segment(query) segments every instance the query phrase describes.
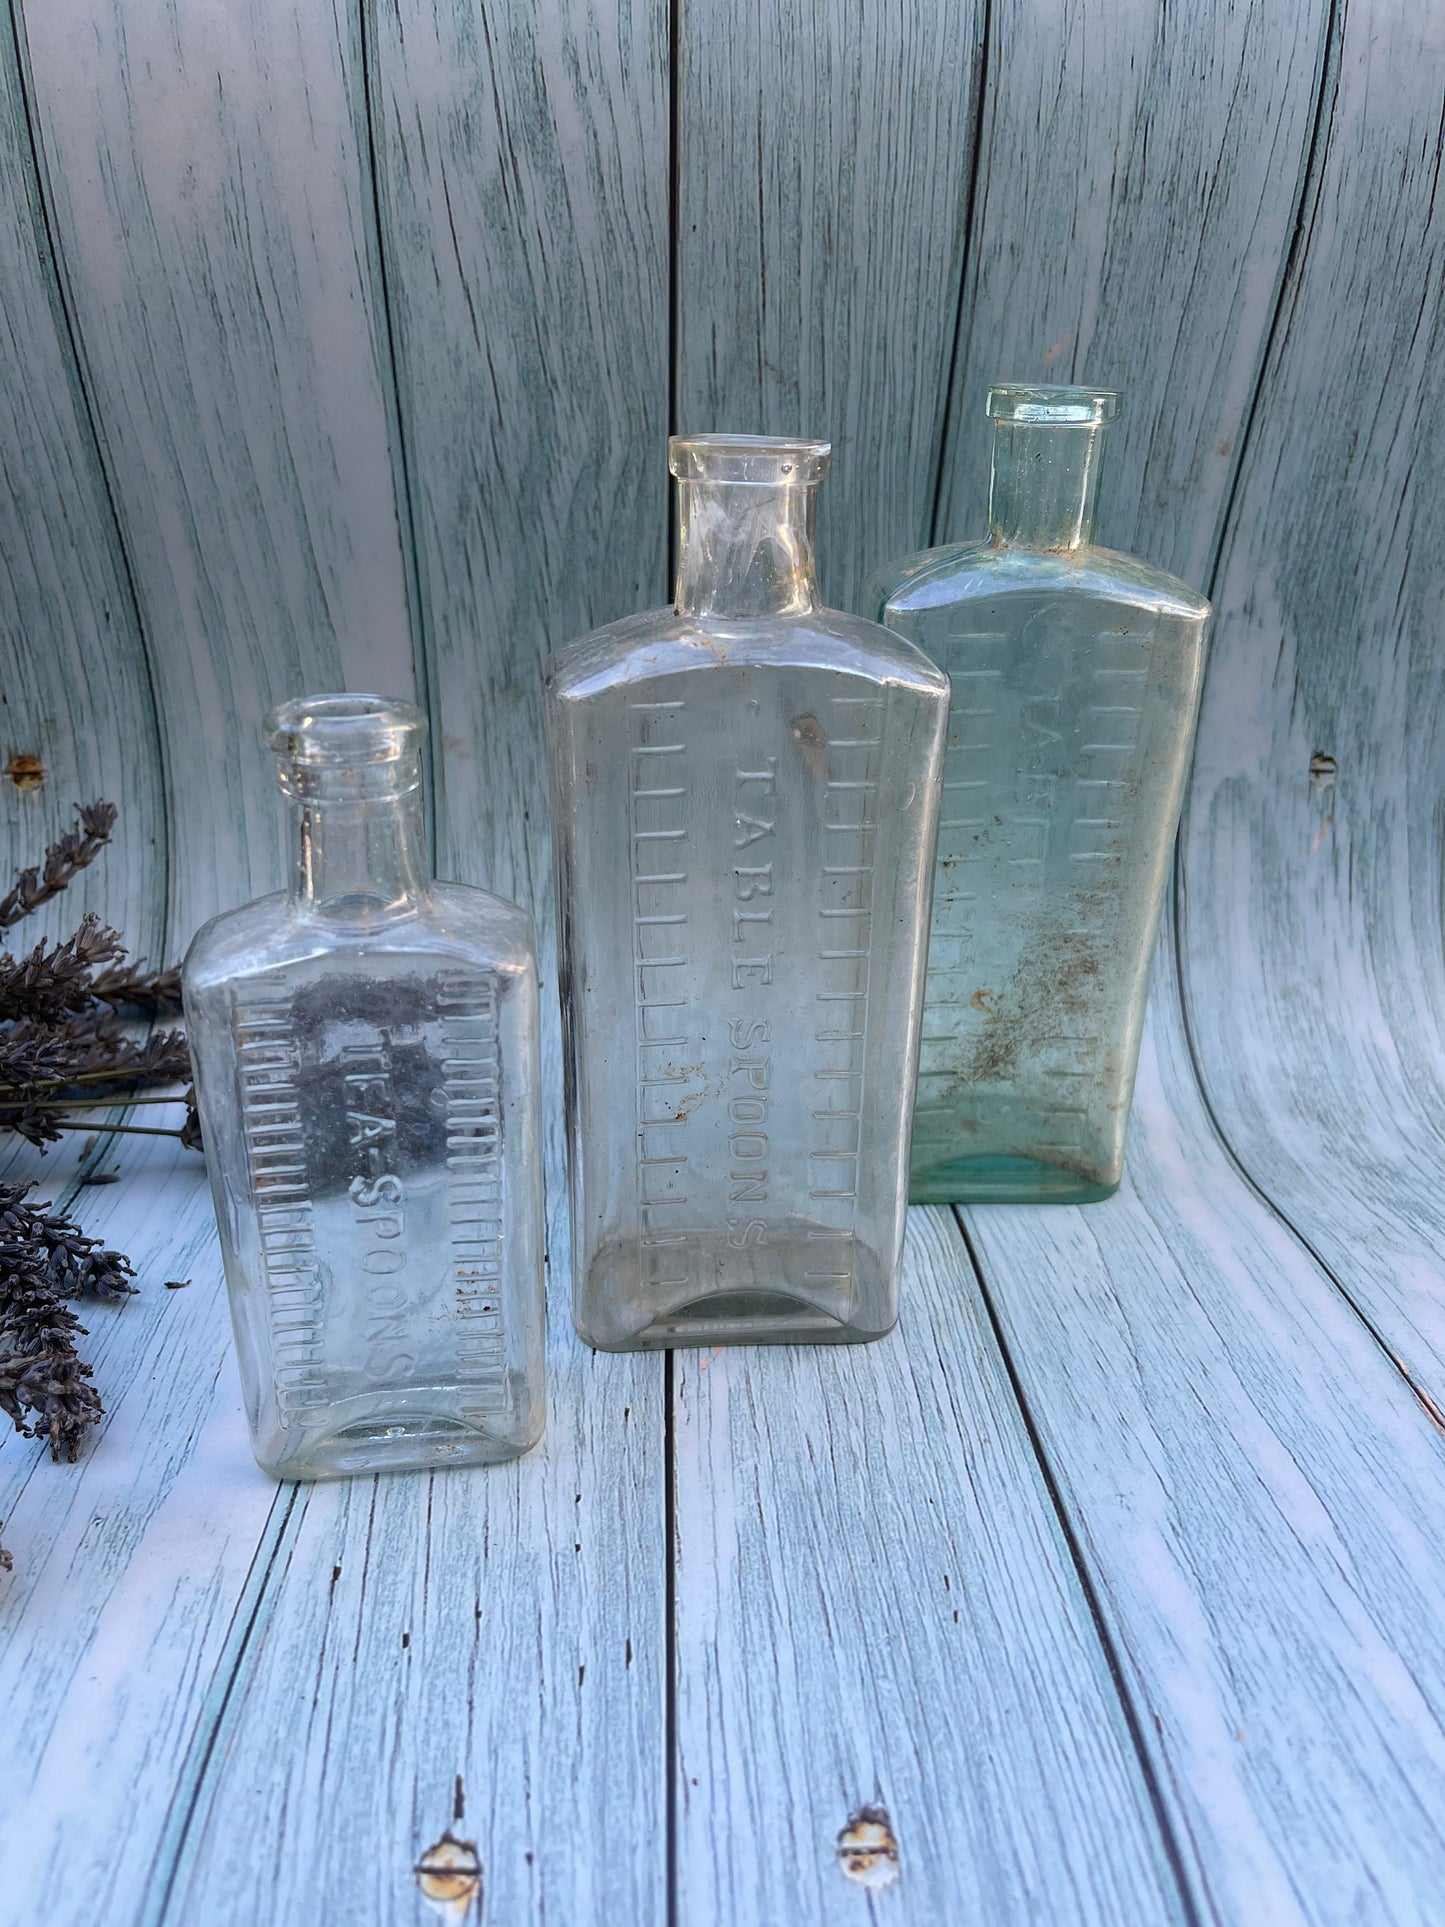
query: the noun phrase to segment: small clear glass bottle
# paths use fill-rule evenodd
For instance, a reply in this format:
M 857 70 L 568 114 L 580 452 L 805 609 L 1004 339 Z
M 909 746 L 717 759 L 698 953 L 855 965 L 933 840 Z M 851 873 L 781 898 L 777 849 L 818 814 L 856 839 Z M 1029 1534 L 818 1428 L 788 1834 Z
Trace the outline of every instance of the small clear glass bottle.
M 1005 385 L 988 393 L 995 431 L 987 541 L 939 547 L 881 569 L 866 587 L 863 607 L 945 668 L 953 688 L 909 1193 L 915 1201 L 1087 1202 L 1108 1197 L 1119 1185 L 1155 936 L 1197 715 L 1209 604 L 1181 581 L 1134 558 L 1094 546 L 1094 509 L 1104 432 L 1119 410 L 1115 393 L 1083 388 Z
M 535 947 L 529 914 L 480 890 L 429 880 L 421 809 L 419 753 L 425 722 L 411 706 L 365 695 L 319 695 L 282 704 L 265 723 L 291 813 L 292 886 L 214 919 L 195 936 L 184 966 L 182 992 L 253 1448 L 262 1468 L 278 1478 L 312 1478 L 501 1461 L 525 1452 L 543 1430 L 543 1235 Z
M 574 1243 L 574 1318 L 581 1337 L 606 1350 L 743 1342 L 856 1341 L 882 1337 L 896 1322 L 905 1208 L 906 1166 L 948 683 L 920 651 L 875 625 L 819 606 L 813 558 L 814 500 L 830 454 L 827 443 L 702 435 L 671 442 L 671 468 L 679 483 L 680 554 L 675 607 L 619 621 L 561 650 L 547 670 Z

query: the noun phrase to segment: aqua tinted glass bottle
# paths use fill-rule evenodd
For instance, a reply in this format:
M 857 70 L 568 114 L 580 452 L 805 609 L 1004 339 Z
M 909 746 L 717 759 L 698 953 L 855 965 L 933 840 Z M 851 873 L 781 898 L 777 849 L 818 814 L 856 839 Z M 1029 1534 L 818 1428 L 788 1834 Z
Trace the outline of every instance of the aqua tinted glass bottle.
M 676 606 L 615 623 L 559 652 L 547 672 L 574 1236 L 574 1319 L 587 1342 L 609 1349 L 743 1342 L 852 1341 L 881 1337 L 897 1318 L 911 1105 L 948 684 L 921 652 L 878 626 L 819 606 L 813 562 L 814 496 L 827 463 L 827 444 L 708 436 L 673 441 L 681 540 Z
M 182 980 L 196 1085 L 254 1453 L 273 1476 L 304 1479 L 514 1458 L 537 1439 L 543 1426 L 542 1194 L 535 954 L 530 916 L 481 890 L 433 882 L 425 865 L 419 763 L 423 719 L 409 706 L 366 696 L 319 696 L 283 704 L 266 722 L 291 814 L 292 887 L 216 918 L 195 936 Z
M 879 571 L 865 590 L 865 610 L 926 650 L 950 675 L 952 699 L 909 1192 L 916 1201 L 1088 1202 L 1109 1196 L 1119 1185 L 1155 936 L 1197 713 L 1209 604 L 1177 578 L 1093 543 L 1094 506 L 1103 442 L 1118 405 L 1114 393 L 1079 388 L 998 386 L 988 396 L 995 429 L 988 539 L 930 550 Z

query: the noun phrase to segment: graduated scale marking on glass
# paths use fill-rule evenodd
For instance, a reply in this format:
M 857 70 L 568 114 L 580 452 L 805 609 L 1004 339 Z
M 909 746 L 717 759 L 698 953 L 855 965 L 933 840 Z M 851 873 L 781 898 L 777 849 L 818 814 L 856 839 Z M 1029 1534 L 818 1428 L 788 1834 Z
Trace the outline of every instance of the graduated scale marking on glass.
M 575 1316 L 583 1337 L 604 1348 L 881 1337 L 896 1320 L 907 1123 L 922 989 L 922 945 L 946 703 L 944 682 L 920 654 L 873 626 L 818 606 L 812 559 L 813 492 L 826 464 L 827 445 L 717 436 L 675 440 L 682 534 L 677 607 L 616 623 L 560 653 L 548 670 L 548 718 L 553 770 L 575 1234 Z
M 917 1201 L 1095 1201 L 1119 1184 L 1153 946 L 1197 711 L 1208 603 L 1168 573 L 1093 544 L 1093 516 L 1104 430 L 1117 413 L 1117 396 L 1102 390 L 1000 385 L 988 395 L 996 433 L 988 541 L 932 549 L 879 572 L 865 590 L 864 607 L 924 648 L 947 670 L 953 687 L 909 1192 Z
M 530 917 L 484 892 L 429 881 L 422 858 L 417 712 L 376 697 L 317 697 L 282 706 L 267 723 L 293 809 L 293 890 L 217 918 L 198 935 L 186 963 L 185 986 L 200 1103 L 254 1447 L 261 1465 L 278 1476 L 309 1477 L 508 1459 L 532 1444 L 542 1428 L 541 1200 L 535 968 Z

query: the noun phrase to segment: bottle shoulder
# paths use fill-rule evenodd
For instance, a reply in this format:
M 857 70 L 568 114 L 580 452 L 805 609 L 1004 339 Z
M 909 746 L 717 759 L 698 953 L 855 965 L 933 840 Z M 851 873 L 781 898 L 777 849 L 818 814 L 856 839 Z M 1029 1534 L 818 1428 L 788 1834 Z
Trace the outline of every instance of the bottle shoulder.
M 195 934 L 183 964 L 183 989 L 188 996 L 222 984 L 335 957 L 349 965 L 409 957 L 473 963 L 511 974 L 535 974 L 536 943 L 533 919 L 527 910 L 476 887 L 435 881 L 417 911 L 364 926 L 349 920 L 299 912 L 287 892 L 274 893 L 214 917 Z
M 801 614 L 745 620 L 700 622 L 664 608 L 628 618 L 595 631 L 556 651 L 543 672 L 549 701 L 569 704 L 588 700 L 616 688 L 679 675 L 729 673 L 768 668 L 808 668 L 849 674 L 916 690 L 920 695 L 947 696 L 947 681 L 923 650 L 878 623 L 824 607 Z
M 1178 577 L 1132 555 L 1091 544 L 1074 551 L 1033 550 L 986 542 L 949 544 L 917 553 L 874 573 L 865 592 L 865 607 L 877 611 L 881 620 L 928 611 L 969 599 L 1010 595 L 1071 594 L 1123 603 L 1182 620 L 1202 622 L 1210 615 L 1210 602 Z

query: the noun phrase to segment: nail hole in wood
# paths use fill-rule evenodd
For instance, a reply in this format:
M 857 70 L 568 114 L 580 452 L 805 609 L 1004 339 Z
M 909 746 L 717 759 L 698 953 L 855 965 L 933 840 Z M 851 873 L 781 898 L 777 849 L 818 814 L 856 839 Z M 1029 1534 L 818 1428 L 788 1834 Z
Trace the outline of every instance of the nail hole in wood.
M 12 758 L 6 770 L 16 788 L 22 791 L 29 791 L 39 788 L 44 782 L 44 769 L 38 757 L 25 753 L 17 753 Z
M 481 1891 L 481 1865 L 475 1844 L 457 1839 L 449 1830 L 416 1861 L 414 1871 L 419 1889 L 445 1919 L 464 1920 Z
M 899 1879 L 900 1869 L 898 1844 L 886 1809 L 880 1806 L 865 1806 L 854 1811 L 837 1837 L 837 1855 L 845 1877 L 870 1889 L 880 1889 Z

